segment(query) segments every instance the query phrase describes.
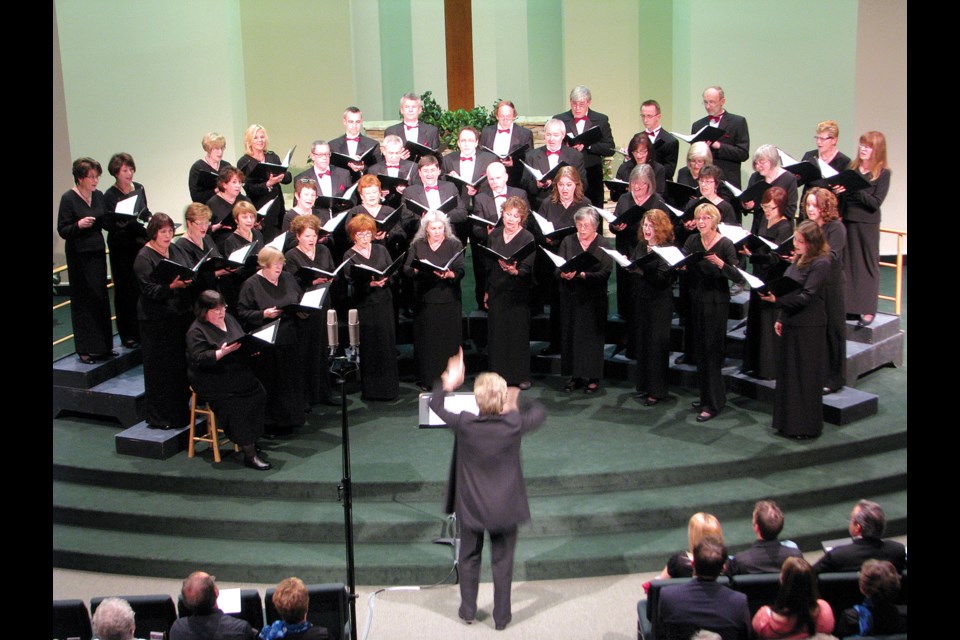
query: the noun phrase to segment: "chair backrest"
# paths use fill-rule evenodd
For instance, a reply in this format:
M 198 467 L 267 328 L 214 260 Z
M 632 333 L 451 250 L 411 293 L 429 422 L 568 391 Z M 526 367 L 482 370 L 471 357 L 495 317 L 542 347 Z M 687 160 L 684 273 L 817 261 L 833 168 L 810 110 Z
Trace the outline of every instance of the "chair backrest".
M 320 584 L 307 585 L 309 600 L 307 618 L 312 624 L 325 627 L 329 632 L 332 640 L 343 640 L 350 636 L 350 623 L 347 604 L 348 594 L 344 583 L 326 583 Z M 270 588 L 265 592 L 264 600 L 266 614 L 266 624 L 271 624 L 279 618 L 277 611 L 273 604 L 273 595 L 276 588 Z
M 831 604 L 835 620 L 839 620 L 844 610 L 862 602 L 863 596 L 859 588 L 859 572 L 837 572 L 835 573 L 822 573 L 818 575 L 818 589 L 820 598 Z
M 246 621 L 255 629 L 259 632 L 264 627 L 264 617 L 263 604 L 259 592 L 255 589 L 241 589 L 240 593 L 241 605 L 241 610 L 238 612 L 227 612 L 227 614 Z M 191 615 L 192 611 L 185 606 L 182 595 L 178 595 L 177 607 L 178 617 L 185 617 Z
M 87 607 L 82 600 L 74 599 L 67 600 L 54 600 L 52 616 L 52 638 L 62 640 L 69 638 L 80 638 L 80 640 L 92 640 L 92 631 L 90 617 Z
M 779 589 L 779 573 L 765 573 L 763 574 L 741 574 L 732 577 L 731 582 L 732 588 L 747 595 L 751 617 L 764 605 L 770 605 L 775 602 Z
M 135 638 L 150 638 L 150 631 L 159 631 L 167 633 L 177 617 L 173 601 L 169 595 L 150 595 L 124 596 L 116 596 L 128 601 L 135 614 Z M 92 615 L 100 604 L 107 596 L 91 598 L 90 609 Z

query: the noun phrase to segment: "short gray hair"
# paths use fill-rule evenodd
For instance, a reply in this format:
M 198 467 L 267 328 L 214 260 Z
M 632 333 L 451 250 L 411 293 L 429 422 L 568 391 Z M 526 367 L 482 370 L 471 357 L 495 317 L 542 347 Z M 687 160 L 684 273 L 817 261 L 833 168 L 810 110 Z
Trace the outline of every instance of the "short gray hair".
M 585 101 L 589 102 L 592 101 L 592 96 L 589 88 L 583 85 L 578 85 L 571 90 L 569 97 L 570 101 Z
M 133 640 L 135 631 L 135 613 L 127 601 L 116 597 L 110 597 L 103 600 L 94 612 L 91 621 L 94 635 L 101 640 Z

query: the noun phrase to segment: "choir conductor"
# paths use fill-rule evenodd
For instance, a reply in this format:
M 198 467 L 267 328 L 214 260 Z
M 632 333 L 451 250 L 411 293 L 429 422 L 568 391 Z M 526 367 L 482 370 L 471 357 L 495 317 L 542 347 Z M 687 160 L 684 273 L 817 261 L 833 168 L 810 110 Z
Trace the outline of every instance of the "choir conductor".
M 517 402 L 519 388 L 507 388 L 506 382 L 499 374 L 484 372 L 477 377 L 474 387 L 479 416 L 469 412 L 453 413 L 444 409 L 444 396 L 463 385 L 465 369 L 462 348 L 458 354 L 450 358 L 446 369 L 434 386 L 429 407 L 453 430 L 455 437 L 453 486 L 455 510 L 460 520 L 461 546 L 459 554 L 461 603 L 458 616 L 468 624 L 472 623 L 477 611 L 477 598 L 481 556 L 485 531 L 489 532 L 492 548 L 492 571 L 494 586 L 494 603 L 493 616 L 497 631 L 504 629 L 511 620 L 511 584 L 518 525 L 529 519 L 530 513 L 521 466 L 521 437 L 539 427 L 546 418 L 546 410 L 540 402 L 532 401 L 525 411 L 520 411 Z

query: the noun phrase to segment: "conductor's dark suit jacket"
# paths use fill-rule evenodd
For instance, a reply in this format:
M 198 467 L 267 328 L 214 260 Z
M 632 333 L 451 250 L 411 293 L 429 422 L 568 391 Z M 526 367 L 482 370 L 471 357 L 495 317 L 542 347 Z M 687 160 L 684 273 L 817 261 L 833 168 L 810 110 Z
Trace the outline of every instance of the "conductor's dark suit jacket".
M 537 401 L 532 401 L 526 411 L 512 411 L 496 416 L 478 416 L 468 412 L 454 413 L 447 411 L 442 404 L 445 394 L 439 382 L 434 387 L 429 406 L 453 431 L 455 436 L 454 469 L 451 480 L 455 485 L 455 510 L 463 526 L 475 531 L 507 531 L 530 519 L 529 505 L 521 465 L 521 437 L 541 426 L 546 417 L 546 409 Z

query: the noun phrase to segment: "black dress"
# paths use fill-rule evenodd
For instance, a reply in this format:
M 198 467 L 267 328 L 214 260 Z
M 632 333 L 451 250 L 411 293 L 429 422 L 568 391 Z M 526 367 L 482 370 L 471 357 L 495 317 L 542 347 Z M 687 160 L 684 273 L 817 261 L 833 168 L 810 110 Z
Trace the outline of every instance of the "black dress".
M 140 342 L 140 330 L 137 315 L 137 303 L 139 296 L 139 289 L 133 269 L 133 263 L 139 251 L 148 240 L 145 228 L 134 217 L 112 215 L 118 202 L 131 194 L 123 194 L 114 184 L 104 193 L 103 202 L 105 216 L 103 220 L 103 227 L 108 231 L 107 242 L 111 274 L 114 285 L 114 306 L 117 330 L 122 342 L 135 341 Z M 136 190 L 140 190 L 138 208 L 147 208 L 146 194 L 141 184 L 134 182 L 132 186 Z
M 722 373 L 730 297 L 728 280 L 743 283 L 743 276 L 736 270 L 737 254 L 733 243 L 725 237 L 720 237 L 710 250 L 726 264 L 721 270 L 705 259 L 687 267 L 691 303 L 689 320 L 685 330 L 691 332 L 692 340 L 690 344 L 696 359 L 700 399 L 702 410 L 716 414 L 725 406 L 726 396 Z M 686 254 L 705 250 L 700 233 L 689 237 L 683 249 Z
M 219 174 L 219 171 L 232 165 L 221 158 L 217 169 L 215 170 L 202 158 L 194 163 L 189 170 L 188 179 L 188 186 L 192 202 L 207 203 L 216 193 L 216 179 L 214 179 L 214 186 L 210 188 L 200 188 L 200 177 L 203 172 L 211 172 Z
M 652 265 L 647 265 L 638 272 L 632 273 L 634 298 L 633 324 L 628 326 L 635 336 L 637 371 L 636 389 L 655 399 L 662 399 L 667 396 L 668 382 L 671 326 L 673 309 L 672 272 L 665 261 L 659 259 Z M 639 259 L 648 253 L 647 246 L 641 241 L 630 256 L 631 260 Z
M 436 251 L 432 250 L 427 240 L 423 238 L 412 242 L 407 255 L 404 272 L 412 280 L 414 287 L 414 343 L 418 372 L 418 383 L 424 387 L 432 384 L 445 369 L 449 358 L 457 353 L 462 341 L 461 281 L 465 273 L 463 254 L 459 255 L 449 267 L 456 276 L 452 279 L 440 279 L 431 271 L 419 271 L 415 274 L 412 264 L 415 259 L 426 260 L 435 265 L 442 266 L 462 249 L 462 244 L 456 238 L 446 238 Z
M 780 213 L 792 223 L 796 217 L 798 202 L 798 187 L 796 177 L 789 171 L 785 171 L 769 184 L 767 190 L 772 187 L 782 187 L 786 193 L 786 199 Z M 755 200 L 754 209 L 743 209 L 743 213 L 753 213 L 753 218 L 750 231 L 757 235 L 766 228 L 766 221 L 761 206 L 761 197 Z M 755 172 L 748 178 L 748 187 L 765 179 L 759 173 Z
M 271 241 L 280 233 L 281 222 L 285 212 L 284 197 L 280 184 L 291 184 L 292 176 L 290 172 L 286 171 L 280 183 L 268 188 L 265 180 L 251 180 L 250 175 L 261 162 L 246 154 L 237 161 L 237 167 L 246 177 L 244 185 L 244 191 L 258 210 L 272 198 L 276 198 L 268 210 L 261 224 L 261 230 L 267 243 Z M 281 164 L 280 158 L 275 152 L 267 150 L 264 155 L 265 161 L 277 165 Z
M 870 180 L 870 186 L 858 191 L 843 194 L 841 201 L 841 215 L 847 231 L 847 241 L 844 261 L 846 302 L 846 313 L 864 315 L 877 314 L 880 278 L 879 271 L 879 250 L 881 206 L 889 190 L 891 171 L 885 168 L 876 180 Z M 869 178 L 869 174 L 864 174 L 864 178 Z
M 802 268 L 791 264 L 785 275 L 801 282 L 801 289 L 777 299 L 776 305 L 780 311 L 779 319 L 782 324 L 781 346 L 773 413 L 773 428 L 787 436 L 815 437 L 821 434 L 823 426 L 822 391 L 824 384 L 827 322 L 824 299 L 826 284 L 830 275 L 830 256 L 820 256 Z
M 517 263 L 518 275 L 514 276 L 502 270 L 497 261 L 492 260 L 488 269 L 487 291 L 488 295 L 488 368 L 504 377 L 509 385 L 516 385 L 530 380 L 530 346 L 529 342 L 530 324 L 529 298 L 532 281 L 534 258 L 531 254 Z M 521 228 L 509 243 L 504 242 L 503 227 L 497 227 L 489 234 L 488 247 L 502 255 L 511 255 L 534 239 L 533 234 Z
M 763 301 L 755 290 L 751 290 L 750 295 L 744 345 L 744 364 L 743 369 L 755 372 L 757 378 L 772 379 L 776 376 L 779 342 L 774 330 L 776 310 L 773 304 Z M 782 259 L 765 248 L 754 251 L 750 257 L 753 268 L 753 274 L 767 283 L 782 275 L 790 263 Z M 777 245 L 781 244 L 792 236 L 793 230 L 791 222 L 785 218 L 759 234 Z
M 187 360 L 189 364 L 188 373 L 190 383 L 201 398 L 209 402 L 216 415 L 218 424 L 232 441 L 241 446 L 254 444 L 263 433 L 266 397 L 264 389 L 250 368 L 249 357 L 240 350 L 226 355 L 218 361 L 215 354 L 221 346 L 234 342 L 244 334 L 239 322 L 230 315 L 225 314 L 226 332 L 204 320 L 195 320 L 189 328 L 186 337 Z
M 251 360 L 251 366 L 267 393 L 266 418 L 267 430 L 276 433 L 290 433 L 292 429 L 304 425 L 304 400 L 303 383 L 300 375 L 297 337 L 294 314 L 284 312 L 281 318 L 273 348 L 267 347 Z M 287 272 L 281 272 L 277 284 L 273 284 L 259 273 L 252 276 L 243 283 L 237 305 L 237 314 L 247 331 L 260 327 L 272 321 L 263 317 L 263 310 L 273 307 L 279 308 L 300 300 L 300 290 L 295 278 Z
M 831 265 L 830 276 L 826 284 L 825 301 L 827 319 L 826 340 L 827 353 L 826 376 L 824 386 L 833 390 L 838 390 L 846 385 L 846 328 L 844 260 L 846 249 L 846 227 L 839 218 L 825 223 L 821 228 L 830 249 Z
M 326 312 L 330 307 L 330 289 L 328 284 L 328 288 L 320 313 L 309 313 L 295 319 L 297 338 L 300 376 L 303 382 L 305 409 L 319 403 L 328 403 L 332 401 L 328 358 L 327 357 Z M 313 260 L 296 246 L 285 253 L 285 269 L 293 276 L 301 267 L 311 267 L 330 272 L 335 267 L 329 249 L 317 243 Z M 314 286 L 303 281 L 298 281 L 301 296 Z
M 556 347 L 560 344 L 561 335 L 560 304 L 558 281 L 554 263 L 541 251 L 536 251 L 534 259 L 534 281 L 537 285 L 533 290 L 533 310 L 541 310 L 545 304 L 550 306 L 549 323 L 549 336 L 550 344 Z M 580 208 L 593 205 L 588 198 L 572 202 L 568 208 L 559 203 L 554 203 L 549 197 L 540 204 L 538 213 L 549 221 L 557 229 L 574 225 L 574 216 Z M 527 229 L 533 234 L 538 246 L 542 246 L 556 254 L 559 249 L 559 241 L 552 244 L 547 243 L 539 225 L 531 214 L 527 221 Z
M 393 299 L 389 281 L 382 287 L 371 287 L 368 282 L 353 282 L 348 271 L 346 276 L 352 283 L 351 306 L 357 308 L 360 322 L 360 362 L 362 395 L 363 399 L 382 400 L 391 400 L 399 396 L 399 378 L 396 354 L 396 317 L 394 312 Z M 345 252 L 344 258 L 359 264 L 364 264 L 379 270 L 387 268 L 393 262 L 385 246 L 373 243 L 369 260 L 351 248 Z M 349 270 L 353 266 L 346 266 L 344 270 Z
M 631 326 L 633 319 L 634 295 L 632 291 L 632 275 L 617 264 L 616 269 L 617 303 L 617 312 L 626 322 L 627 326 Z M 630 256 L 639 242 L 638 235 L 642 219 L 642 214 L 624 230 L 615 232 L 615 247 L 617 251 L 626 256 Z M 660 209 L 673 218 L 673 214 L 659 195 L 655 193 L 650 195 L 640 208 L 646 211 L 652 209 Z M 627 192 L 618 200 L 614 213 L 615 217 L 621 215 L 636 205 L 632 193 Z M 628 331 L 627 338 L 627 352 L 630 357 L 635 356 L 635 347 L 632 334 Z
M 603 373 L 605 333 L 607 314 L 607 283 L 611 273 L 613 261 L 601 248 L 609 248 L 607 240 L 598 234 L 586 250 L 597 258 L 598 262 L 583 270 L 583 279 L 579 274 L 569 281 L 558 276 L 560 303 L 562 337 L 561 346 L 561 364 L 562 374 L 577 378 L 591 380 L 602 378 Z M 557 254 L 568 260 L 584 252 L 577 235 L 573 234 L 563 239 Z
M 112 349 L 112 332 L 110 306 L 106 282 L 107 277 L 105 245 L 101 229 L 101 219 L 103 212 L 103 193 L 94 189 L 89 206 L 77 192 L 70 190 L 62 195 L 59 207 L 57 229 L 59 234 L 65 241 L 65 252 L 71 289 L 71 318 L 74 335 L 75 349 L 78 354 L 107 355 Z M 79 226 L 79 220 L 89 216 L 97 218 L 92 226 L 84 229 Z
M 138 306 L 145 391 L 143 417 L 150 426 L 165 428 L 181 428 L 189 423 L 189 385 L 187 377 L 185 334 L 192 321 L 186 289 L 174 289 L 153 279 L 153 271 L 164 258 L 148 245 L 144 245 L 135 259 L 134 269 L 140 288 Z M 177 253 L 171 244 L 170 259 L 177 261 Z

